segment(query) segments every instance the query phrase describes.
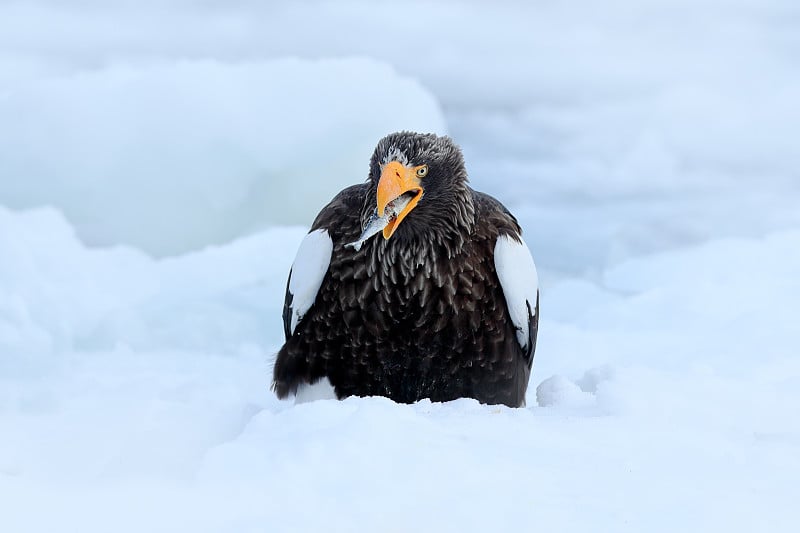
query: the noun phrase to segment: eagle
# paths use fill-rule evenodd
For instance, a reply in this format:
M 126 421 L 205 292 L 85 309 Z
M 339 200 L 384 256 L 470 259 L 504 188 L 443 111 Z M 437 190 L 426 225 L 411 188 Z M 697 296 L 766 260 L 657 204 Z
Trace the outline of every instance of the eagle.
M 288 277 L 283 314 L 285 340 L 276 357 L 272 388 L 280 399 L 295 395 L 297 403 L 322 398 L 384 396 L 402 404 L 427 399 L 438 402 L 471 397 L 482 403 L 524 407 L 538 333 L 539 293 L 536 267 L 517 220 L 497 199 L 470 188 L 462 150 L 450 137 L 404 131 L 390 134 L 379 141 L 370 160 L 368 180 L 343 190 L 321 210 L 299 248 Z

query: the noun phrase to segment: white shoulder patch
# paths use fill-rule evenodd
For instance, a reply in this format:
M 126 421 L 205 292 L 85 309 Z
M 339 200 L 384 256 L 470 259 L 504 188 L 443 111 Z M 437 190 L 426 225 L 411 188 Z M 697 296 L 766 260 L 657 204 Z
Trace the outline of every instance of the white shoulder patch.
M 312 384 L 303 383 L 299 385 L 295 397 L 295 404 L 307 403 L 318 400 L 327 400 L 331 399 L 336 400 L 338 399 L 334 388 L 327 377 L 323 377 L 318 381 Z
M 529 339 L 528 305 L 531 313 L 535 313 L 537 301 L 538 283 L 538 276 L 532 256 L 524 240 L 520 243 L 505 234 L 497 238 L 494 254 L 495 267 L 507 304 L 512 322 L 517 329 L 517 337 L 521 346 L 527 346 Z
M 330 264 L 333 246 L 332 240 L 326 229 L 320 229 L 309 233 L 303 240 L 298 251 L 291 269 L 288 289 L 292 296 L 291 305 L 291 317 L 290 332 L 293 333 L 300 320 L 314 303 L 318 292 Z

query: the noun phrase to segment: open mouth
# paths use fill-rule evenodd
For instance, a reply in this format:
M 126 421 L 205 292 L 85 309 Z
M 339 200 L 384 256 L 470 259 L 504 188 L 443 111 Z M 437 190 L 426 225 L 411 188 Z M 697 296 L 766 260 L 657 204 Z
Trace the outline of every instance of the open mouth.
M 416 189 L 405 192 L 387 204 L 385 211 L 385 216 L 388 216 L 388 222 L 384 234 L 388 233 L 389 234 L 393 233 L 401 215 L 404 217 L 410 209 L 406 210 L 411 202 L 422 195 L 422 189 Z
M 421 179 L 417 174 L 422 167 L 408 167 L 397 161 L 392 161 L 383 166 L 377 187 L 376 198 L 377 215 L 388 222 L 383 229 L 383 237 L 388 240 L 406 216 L 416 207 L 424 192 Z
M 410 201 L 414 199 L 421 191 L 407 191 L 387 204 L 386 211 L 390 222 L 396 220 L 397 216 L 403 211 Z

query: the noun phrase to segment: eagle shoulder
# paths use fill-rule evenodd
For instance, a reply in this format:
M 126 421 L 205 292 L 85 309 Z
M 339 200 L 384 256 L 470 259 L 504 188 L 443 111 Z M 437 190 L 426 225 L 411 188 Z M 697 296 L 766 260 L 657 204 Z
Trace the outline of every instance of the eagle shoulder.
M 538 332 L 539 296 L 538 275 L 532 255 L 522 236 L 522 231 L 516 219 L 499 201 L 488 195 L 481 193 L 475 193 L 476 210 L 480 220 L 484 220 L 484 228 L 495 241 L 493 252 L 495 269 L 507 306 L 510 318 L 516 330 L 517 340 L 528 358 L 529 365 L 532 361 Z
M 301 242 L 288 276 L 283 313 L 284 333 L 287 340 L 292 336 L 298 324 L 308 312 L 314 303 L 330 266 L 334 245 L 342 230 L 342 223 L 353 217 L 353 212 L 358 212 L 363 198 L 365 185 L 350 186 L 342 191 L 327 205 L 318 214 L 311 229 Z

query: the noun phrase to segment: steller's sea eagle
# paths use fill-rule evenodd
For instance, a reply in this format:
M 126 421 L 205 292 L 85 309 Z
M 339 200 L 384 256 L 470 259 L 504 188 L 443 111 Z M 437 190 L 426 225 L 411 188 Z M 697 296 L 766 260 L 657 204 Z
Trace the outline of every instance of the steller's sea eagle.
M 537 272 L 517 220 L 497 199 L 469 188 L 462 150 L 448 137 L 399 131 L 380 140 L 372 156 L 367 182 L 344 189 L 320 212 L 300 246 L 288 278 L 283 316 L 285 341 L 276 358 L 273 387 L 280 399 L 295 394 L 299 402 L 317 397 L 384 396 L 405 404 L 427 398 L 435 402 L 467 397 L 489 404 L 523 406 L 536 344 L 539 313 Z

